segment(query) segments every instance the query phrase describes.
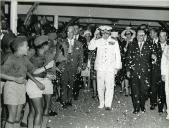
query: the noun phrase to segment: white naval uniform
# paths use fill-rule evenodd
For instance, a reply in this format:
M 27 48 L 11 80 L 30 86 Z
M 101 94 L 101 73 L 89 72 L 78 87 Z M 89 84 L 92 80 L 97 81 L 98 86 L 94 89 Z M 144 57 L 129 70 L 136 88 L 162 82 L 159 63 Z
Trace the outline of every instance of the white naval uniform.
M 97 40 L 93 39 L 90 42 L 88 48 L 89 50 L 93 50 L 97 48 L 97 53 L 95 63 L 95 69 L 97 72 L 97 87 L 100 104 L 101 108 L 105 106 L 106 107 L 111 107 L 114 93 L 115 75 L 117 72 L 117 70 L 121 68 L 121 58 L 119 46 L 118 41 L 115 40 L 110 37 L 106 40 L 102 38 L 101 38 Z
M 166 98 L 167 106 L 168 106 L 167 109 L 167 113 L 169 117 L 169 46 L 166 46 L 162 55 L 161 66 L 161 74 L 165 76 L 165 88 Z

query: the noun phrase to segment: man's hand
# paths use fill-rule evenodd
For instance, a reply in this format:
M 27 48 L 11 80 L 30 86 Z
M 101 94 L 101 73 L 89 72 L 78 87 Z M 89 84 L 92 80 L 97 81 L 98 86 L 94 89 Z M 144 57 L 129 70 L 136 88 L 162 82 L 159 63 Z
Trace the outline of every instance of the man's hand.
M 131 75 L 129 70 L 128 72 L 127 70 L 127 77 L 130 78 L 130 74 Z
M 165 81 L 165 75 L 162 75 L 162 81 Z
M 151 57 L 153 61 L 152 63 L 154 63 L 152 64 L 156 63 L 157 58 L 156 55 L 152 54 Z
M 51 80 L 55 80 L 56 78 L 56 76 L 55 75 L 47 74 L 47 76 L 45 76 Z
M 94 33 L 94 37 L 92 37 L 96 40 L 98 36 L 98 35 L 100 32 L 97 28 L 96 31 Z
M 82 69 L 85 70 L 87 66 L 87 63 L 83 63 Z
M 14 81 L 19 84 L 26 84 L 27 81 L 26 81 L 24 77 L 18 77 L 20 78 L 15 78 Z
M 77 73 L 80 73 L 81 72 L 81 68 L 79 67 L 78 66 Z
M 119 69 L 115 69 L 114 71 L 115 75 L 118 73 Z
M 50 61 L 45 67 L 47 69 L 52 68 L 54 65 L 54 60 Z
M 36 82 L 36 84 L 39 88 L 40 90 L 44 90 L 45 88 L 45 86 L 40 82 Z

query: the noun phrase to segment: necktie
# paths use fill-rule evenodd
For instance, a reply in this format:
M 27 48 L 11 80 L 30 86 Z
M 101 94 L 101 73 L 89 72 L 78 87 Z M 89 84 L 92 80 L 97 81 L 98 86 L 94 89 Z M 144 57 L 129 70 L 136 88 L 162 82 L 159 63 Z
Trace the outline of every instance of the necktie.
M 143 42 L 140 42 L 139 47 L 141 51 L 143 43 Z
M 76 40 L 78 40 L 78 35 L 76 35 Z
M 72 49 L 73 45 L 72 44 L 72 40 L 69 41 L 69 46 L 68 53 L 72 53 Z

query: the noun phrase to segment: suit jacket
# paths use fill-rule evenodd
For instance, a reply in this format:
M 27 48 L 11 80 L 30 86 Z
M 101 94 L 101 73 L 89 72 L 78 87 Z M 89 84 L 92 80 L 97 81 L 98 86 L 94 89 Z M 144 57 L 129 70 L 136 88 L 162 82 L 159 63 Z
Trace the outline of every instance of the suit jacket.
M 160 70 L 161 65 L 162 51 L 161 45 L 159 41 L 158 40 L 157 45 L 155 42 L 154 44 L 152 40 L 152 45 L 153 51 L 155 54 L 157 58 L 156 63 L 152 64 L 152 75 L 156 75 L 161 76 L 160 73 L 161 75 L 161 68 Z
M 110 37 L 109 39 L 105 40 L 102 38 L 101 38 L 97 40 L 92 39 L 88 46 L 89 50 L 93 50 L 97 48 L 97 53 L 95 63 L 95 70 L 103 71 L 107 71 L 114 72 L 116 68 L 117 69 L 121 69 L 122 64 L 121 63 L 121 58 L 119 46 L 118 41 L 115 40 Z
M 149 42 L 144 42 L 143 47 L 142 45 L 142 50 L 140 50 L 138 43 L 138 41 L 133 41 L 129 46 L 129 48 L 127 54 L 126 65 L 127 63 L 126 70 L 131 72 L 131 77 L 139 76 L 150 78 L 151 72 L 152 61 L 152 57 L 151 57 L 154 52 L 152 46 Z M 149 80 L 151 79 L 146 79 Z
M 74 40 L 74 42 L 73 49 L 71 54 L 68 53 L 69 45 L 68 39 L 66 39 L 61 42 L 60 43 L 58 47 L 60 48 L 58 49 L 61 49 L 64 55 L 67 59 L 65 65 L 65 69 L 71 68 L 72 69 L 77 70 L 77 67 L 81 67 L 82 69 L 83 59 L 83 47 L 81 43 L 82 42 L 80 42 L 76 40 Z
M 82 36 L 80 34 L 77 40 L 82 43 L 83 47 L 84 61 L 83 59 L 84 63 L 87 63 L 88 57 L 88 48 L 86 38 L 85 38 Z

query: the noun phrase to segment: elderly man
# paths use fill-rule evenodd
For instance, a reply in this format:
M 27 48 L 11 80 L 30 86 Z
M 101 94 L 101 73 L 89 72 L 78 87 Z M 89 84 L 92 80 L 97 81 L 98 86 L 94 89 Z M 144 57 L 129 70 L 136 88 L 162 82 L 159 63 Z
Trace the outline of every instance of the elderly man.
M 111 38 L 111 29 L 113 29 L 109 26 L 102 26 L 98 27 L 101 29 L 102 38 L 98 39 L 96 39 L 96 32 L 94 36 L 94 37 L 89 44 L 88 48 L 89 50 L 93 50 L 97 48 L 97 53 L 95 63 L 95 69 L 97 72 L 97 87 L 100 105 L 99 104 L 98 108 L 104 108 L 104 106 L 106 110 L 111 110 L 111 108 L 114 92 L 114 81 L 115 75 L 117 72 L 117 70 L 121 68 L 121 58 L 120 53 L 119 46 L 117 41 Z
M 73 26 L 69 26 L 67 30 L 67 39 L 60 44 L 63 47 L 64 55 L 66 59 L 63 70 L 61 80 L 63 94 L 62 96 L 63 104 L 63 108 L 66 108 L 72 105 L 72 100 L 73 92 L 75 77 L 77 73 L 80 73 L 82 67 L 83 61 L 83 48 L 82 43 L 74 39 L 74 28 Z

